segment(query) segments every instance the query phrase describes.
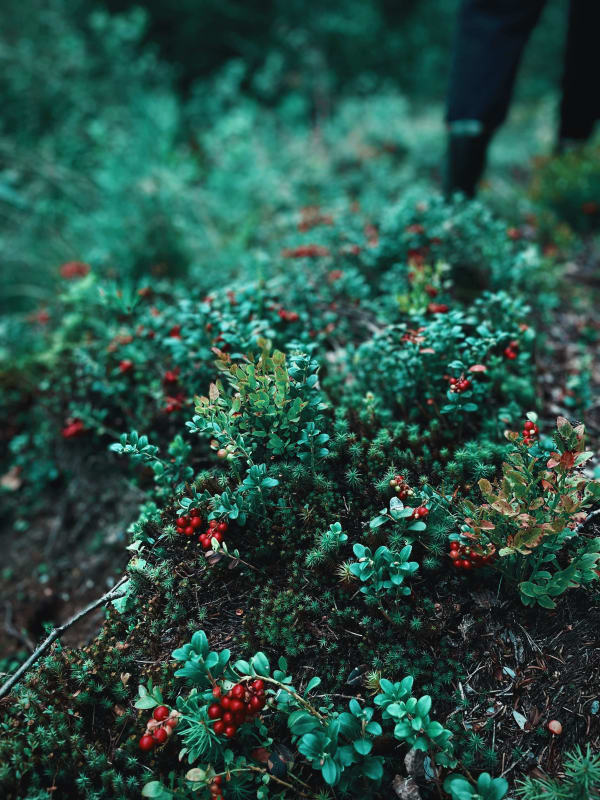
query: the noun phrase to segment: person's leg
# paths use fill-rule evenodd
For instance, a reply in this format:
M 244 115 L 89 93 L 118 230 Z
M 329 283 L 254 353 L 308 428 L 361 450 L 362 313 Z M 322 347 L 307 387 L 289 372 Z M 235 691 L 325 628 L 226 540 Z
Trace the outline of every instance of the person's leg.
M 449 86 L 446 117 L 449 135 L 444 191 L 447 195 L 460 190 L 471 197 L 484 169 L 487 147 L 494 131 L 504 120 L 508 110 L 520 58 L 531 31 L 537 22 L 546 0 L 464 0 L 459 15 Z
M 559 144 L 570 141 L 584 141 L 591 135 L 596 121 L 600 118 L 600 88 L 597 83 L 600 73 L 600 51 L 597 40 L 600 29 L 600 2 L 596 0 L 571 0 L 570 4 L 567 43 L 565 53 L 565 65 L 562 84 L 563 93 L 560 111 Z

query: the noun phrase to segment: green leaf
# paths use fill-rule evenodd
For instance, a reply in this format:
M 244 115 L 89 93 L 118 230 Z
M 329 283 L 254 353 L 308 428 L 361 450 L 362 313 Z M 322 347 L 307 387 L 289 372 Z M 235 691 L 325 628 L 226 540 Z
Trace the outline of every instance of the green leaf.
M 319 728 L 319 722 L 314 716 L 303 710 L 298 710 L 289 715 L 288 720 L 288 726 L 291 732 L 295 735 L 303 735 L 311 732 L 318 728 Z
M 327 756 L 325 759 L 321 769 L 322 774 L 325 781 L 328 785 L 333 786 L 339 781 L 340 769 L 331 756 Z
M 204 631 L 200 630 L 193 634 L 191 641 L 191 645 L 193 650 L 204 657 L 209 653 L 209 647 L 208 640 Z
M 388 521 L 388 517 L 383 515 L 379 515 L 370 520 L 370 528 L 375 529 L 386 523 Z
M 426 695 L 418 699 L 417 706 L 417 713 L 419 716 L 424 717 L 428 714 L 431 709 L 432 705 L 432 701 L 430 696 Z
M 475 795 L 475 791 L 464 777 L 457 775 L 451 775 L 446 778 L 443 786 L 444 790 L 452 795 L 452 800 L 469 800 Z
M 349 708 L 351 712 L 354 716 L 361 716 L 361 706 L 355 698 L 352 698 L 349 703 Z
M 413 731 L 411 726 L 409 722 L 402 721 L 397 723 L 394 729 L 394 737 L 399 740 L 403 740 L 413 735 Z
M 374 781 L 379 781 L 383 776 L 383 766 L 381 757 L 373 757 L 365 760 L 362 765 L 362 771 L 365 776 Z
M 537 597 L 537 603 L 542 607 L 548 609 L 552 609 L 556 607 L 556 603 L 549 597 L 546 594 L 541 596 Z
M 368 755 L 372 748 L 372 740 L 362 738 L 357 740 L 353 741 L 353 746 L 356 751 L 361 755 Z
M 427 728 L 427 733 L 429 737 L 435 740 L 444 730 L 443 726 L 437 721 L 432 721 Z
M 322 734 L 306 733 L 308 734 L 303 735 L 298 744 L 298 751 L 310 759 L 315 759 L 320 757 L 327 738 Z
M 166 792 L 165 788 L 160 781 L 152 781 L 145 784 L 142 789 L 142 796 L 149 798 L 160 798 L 164 796 L 167 797 L 171 794 Z

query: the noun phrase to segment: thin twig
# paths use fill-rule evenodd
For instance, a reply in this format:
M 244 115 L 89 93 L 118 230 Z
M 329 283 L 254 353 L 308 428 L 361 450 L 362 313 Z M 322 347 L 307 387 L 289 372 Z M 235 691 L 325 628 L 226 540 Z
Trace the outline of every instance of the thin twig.
M 120 597 L 124 596 L 125 592 L 117 592 L 118 588 L 127 580 L 127 576 L 123 576 L 114 587 L 98 599 L 94 601 L 74 615 L 59 627 L 54 629 L 42 643 L 31 655 L 0 688 L 0 698 L 4 697 L 28 670 L 50 646 L 51 644 L 78 621 L 96 608 L 104 604 Z

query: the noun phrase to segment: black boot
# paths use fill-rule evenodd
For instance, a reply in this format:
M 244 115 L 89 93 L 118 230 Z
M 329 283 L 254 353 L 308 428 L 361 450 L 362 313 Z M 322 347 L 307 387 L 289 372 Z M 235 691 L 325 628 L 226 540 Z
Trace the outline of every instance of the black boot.
M 489 133 L 459 133 L 451 130 L 448 136 L 448 141 L 443 190 L 446 198 L 450 198 L 454 192 L 461 192 L 470 198 L 474 196 L 476 188 L 485 168 L 487 149 L 491 137 Z

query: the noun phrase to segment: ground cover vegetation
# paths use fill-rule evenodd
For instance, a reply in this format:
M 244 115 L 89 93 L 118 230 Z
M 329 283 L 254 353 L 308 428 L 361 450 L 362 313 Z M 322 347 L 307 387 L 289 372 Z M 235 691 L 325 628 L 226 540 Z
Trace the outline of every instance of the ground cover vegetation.
M 343 47 L 333 63 L 314 62 L 347 14 L 316 16 L 304 30 L 290 9 L 278 9 L 266 59 L 246 52 L 259 16 L 243 15 L 232 41 L 215 41 L 199 67 L 182 45 L 178 62 L 152 30 L 162 6 L 150 3 L 150 34 L 140 11 L 116 15 L 54 0 L 36 17 L 24 6 L 5 13 L 6 113 L 0 129 L 2 230 L 7 273 L 15 279 L 1 331 L 3 537 L 25 550 L 48 536 L 47 517 L 57 514 L 44 555 L 50 561 L 61 545 L 83 554 L 93 599 L 123 575 L 104 618 L 82 647 L 54 643 L 0 702 L 0 783 L 7 798 L 358 798 L 481 800 L 591 798 L 600 795 L 599 710 L 600 537 L 594 513 L 599 504 L 594 352 L 600 327 L 589 311 L 590 285 L 581 294 L 565 289 L 565 261 L 586 272 L 596 257 L 595 146 L 535 165 L 530 186 L 517 185 L 514 212 L 507 218 L 486 202 L 442 199 L 433 184 L 427 134 L 416 150 L 408 101 L 392 83 L 376 80 L 383 53 L 352 71 Z M 37 628 L 8 617 L 23 591 L 17 558 L 4 569 L 6 626 L 20 643 L 2 662 L 7 678 L 27 656 L 58 610 L 44 607 Z M 423 19 L 405 10 L 409 52 L 423 37 Z M 372 4 L 366 37 L 377 36 L 386 20 L 386 4 Z M 13 135 L 24 92 L 36 86 L 22 137 Z M 53 565 L 34 562 L 42 586 L 52 580 Z M 298 29 L 312 42 L 312 63 L 292 33 Z M 295 70 L 308 81 L 293 92 L 288 81 Z M 433 75 L 442 56 L 439 43 L 430 58 Z M 25 262 L 34 277 L 28 284 L 20 276 Z M 38 81 L 51 62 L 53 81 Z M 120 532 L 109 541 L 108 519 Z

